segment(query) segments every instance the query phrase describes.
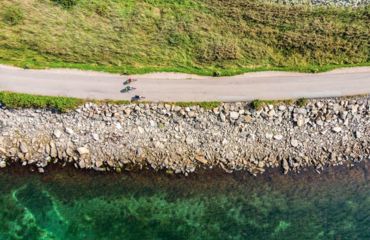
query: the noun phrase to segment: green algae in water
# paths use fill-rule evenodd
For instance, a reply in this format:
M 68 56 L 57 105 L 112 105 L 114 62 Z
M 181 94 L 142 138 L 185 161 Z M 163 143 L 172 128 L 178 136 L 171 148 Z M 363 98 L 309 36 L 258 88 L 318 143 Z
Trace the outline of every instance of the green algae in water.
M 284 176 L 275 173 L 257 178 L 247 176 L 241 173 L 232 175 L 216 174 L 208 172 L 186 178 L 182 177 L 167 176 L 163 174 L 99 174 L 78 172 L 74 170 L 52 169 L 45 175 L 32 174 L 18 169 L 0 172 L 0 239 L 136 239 L 280 239 L 370 239 L 370 187 L 362 168 L 347 171 L 322 175 L 304 174 L 300 177 Z

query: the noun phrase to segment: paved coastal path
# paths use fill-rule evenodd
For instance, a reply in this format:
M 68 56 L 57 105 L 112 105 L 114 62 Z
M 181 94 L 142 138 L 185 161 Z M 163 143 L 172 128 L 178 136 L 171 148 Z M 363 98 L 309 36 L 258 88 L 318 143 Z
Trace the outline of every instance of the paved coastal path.
M 142 95 L 151 101 L 237 101 L 259 99 L 287 99 L 304 97 L 308 98 L 319 97 L 328 97 L 363 94 L 370 93 L 370 67 L 359 67 L 338 69 L 330 72 L 314 74 L 283 72 L 263 72 L 249 73 L 237 76 L 216 78 L 199 76 L 187 74 L 167 73 L 157 73 L 141 75 L 123 76 L 114 74 L 65 69 L 35 70 L 26 70 L 8 66 L 0 65 L 0 91 L 10 91 L 45 95 L 79 97 L 77 98 L 128 100 L 134 95 Z M 139 80 L 131 85 L 138 89 L 127 94 L 119 92 L 124 88 L 122 83 L 129 77 L 135 78 Z

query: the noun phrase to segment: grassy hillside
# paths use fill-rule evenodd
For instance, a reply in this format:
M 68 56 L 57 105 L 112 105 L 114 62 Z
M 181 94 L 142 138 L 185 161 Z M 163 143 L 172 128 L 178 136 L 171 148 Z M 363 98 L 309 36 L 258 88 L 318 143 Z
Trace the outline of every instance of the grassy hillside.
M 200 74 L 234 74 L 253 70 L 278 69 L 309 71 L 318 71 L 344 65 L 370 65 L 369 42 L 370 6 L 355 9 L 276 5 L 249 0 L 0 0 L 0 62 L 27 67 L 70 67 L 128 73 L 139 73 L 151 71 L 173 71 L 192 72 Z

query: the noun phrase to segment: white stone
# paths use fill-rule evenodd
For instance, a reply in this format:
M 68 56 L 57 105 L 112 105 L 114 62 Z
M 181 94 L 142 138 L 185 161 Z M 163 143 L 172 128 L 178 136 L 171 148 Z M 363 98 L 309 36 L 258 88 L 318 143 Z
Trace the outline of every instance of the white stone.
M 286 106 L 282 105 L 281 104 L 278 108 L 279 111 L 285 111 L 286 110 Z
M 323 126 L 323 121 L 321 120 L 317 120 L 316 123 L 318 126 Z
M 0 161 L 0 168 L 5 168 L 6 166 L 6 162 L 4 161 Z
M 142 134 L 146 131 L 141 127 L 139 125 L 138 130 L 140 134 Z
M 53 133 L 54 136 L 58 139 L 61 137 L 62 133 L 60 130 L 56 129 L 55 129 Z
M 224 121 L 225 123 L 226 119 L 225 115 L 221 112 L 220 114 L 220 118 L 223 123 Z
M 300 127 L 305 125 L 305 118 L 301 115 L 299 115 L 297 119 L 297 126 Z
M 291 142 L 291 144 L 293 147 L 297 147 L 299 144 L 298 140 L 294 139 L 292 139 Z
M 283 139 L 283 136 L 279 134 L 277 135 L 275 135 L 274 138 L 275 140 L 279 140 L 279 141 Z
M 230 119 L 235 120 L 237 120 L 239 117 L 239 113 L 237 112 L 230 112 Z
M 268 139 L 272 139 L 273 138 L 273 134 L 271 133 L 266 133 L 265 137 Z
M 362 137 L 362 133 L 360 131 L 356 131 L 355 134 L 356 138 L 361 138 Z
M 22 153 L 28 153 L 28 149 L 26 144 L 22 142 L 20 142 L 19 148 Z
M 188 144 L 192 144 L 193 142 L 193 138 L 190 136 L 189 135 L 186 139 L 186 143 Z
M 95 133 L 93 134 L 92 135 L 92 136 L 95 141 L 99 141 L 99 135 Z
M 335 127 L 331 129 L 336 133 L 338 133 L 342 132 L 342 128 L 340 127 Z
M 65 128 L 65 132 L 70 135 L 74 134 L 74 131 L 70 128 Z

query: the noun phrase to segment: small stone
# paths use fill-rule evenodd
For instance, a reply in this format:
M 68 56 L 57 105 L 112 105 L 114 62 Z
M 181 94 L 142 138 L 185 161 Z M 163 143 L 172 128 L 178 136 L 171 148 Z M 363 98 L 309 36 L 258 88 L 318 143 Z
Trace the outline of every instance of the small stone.
M 279 111 L 285 111 L 286 110 L 286 106 L 282 105 L 281 104 L 278 108 Z
M 6 166 L 6 162 L 4 161 L 0 161 L 0 168 L 5 168 Z
M 289 170 L 289 164 L 287 160 L 285 158 L 282 162 L 282 167 L 285 175 L 286 174 L 287 174 Z
M 189 111 L 188 114 L 189 117 L 192 118 L 196 116 L 196 113 L 193 111 Z
M 139 148 L 136 149 L 136 156 L 141 157 L 144 153 L 143 149 L 139 147 Z
M 139 125 L 138 130 L 140 134 L 142 134 L 146 131 L 141 127 Z
M 323 126 L 323 121 L 321 120 L 317 120 L 316 123 L 318 126 Z
M 19 148 L 22 153 L 28 153 L 28 148 L 26 144 L 22 142 L 20 142 Z
M 342 128 L 340 127 L 335 127 L 331 129 L 334 131 L 332 132 L 338 133 L 342 132 Z
M 357 138 L 361 138 L 362 137 L 362 133 L 360 131 L 356 131 L 355 134 L 356 139 Z
M 54 130 L 53 134 L 55 138 L 59 139 L 61 137 L 62 133 L 60 130 L 56 129 L 57 130 Z
M 322 102 L 317 102 L 316 105 L 317 108 L 321 109 L 324 105 Z
M 297 123 L 296 121 L 298 127 L 301 127 L 305 125 L 305 118 L 301 115 L 299 115 L 297 119 Z
M 239 117 L 239 113 L 237 112 L 230 112 L 230 119 L 233 120 L 237 120 Z
M 85 148 L 87 147 L 80 147 L 77 149 L 77 153 L 78 152 L 80 156 L 85 155 L 91 154 L 90 153 L 89 149 Z
M 156 127 L 157 125 L 157 123 L 155 121 L 151 120 L 150 119 L 149 123 L 151 127 Z
M 0 147 L 0 154 L 6 154 L 6 150 L 4 148 Z
M 130 115 L 131 111 L 131 109 L 129 108 L 124 109 L 123 111 L 126 115 Z
M 273 134 L 271 133 L 266 133 L 265 137 L 268 139 L 272 139 L 273 138 Z
M 44 173 L 46 171 L 42 168 L 38 168 L 38 172 L 40 173 Z
M 70 135 L 73 135 L 74 133 L 74 131 L 70 128 L 65 128 L 65 132 Z
M 276 114 L 274 110 L 273 109 L 268 112 L 269 117 L 272 117 L 276 115 L 274 114 Z
M 52 140 L 49 145 L 50 145 L 50 156 L 54 158 L 58 157 L 57 156 L 57 150 L 56 145 Z
M 186 143 L 188 144 L 192 144 L 193 142 L 193 138 L 190 136 L 189 135 L 186 139 Z
M 221 112 L 220 114 L 220 118 L 223 123 L 224 121 L 225 123 L 226 119 L 225 115 Z
M 207 164 L 209 162 L 203 157 L 205 156 L 198 155 L 194 157 L 196 158 L 195 159 L 200 162 L 204 164 Z
M 92 136 L 95 141 L 99 141 L 99 135 L 94 133 L 93 135 L 92 133 Z
M 274 139 L 279 141 L 283 139 L 283 136 L 279 134 L 280 135 L 276 135 L 275 134 Z
M 247 115 L 244 117 L 244 122 L 247 123 L 248 123 L 252 122 L 253 118 L 251 116 Z
M 294 139 L 292 139 L 291 142 L 291 144 L 293 147 L 297 147 L 299 144 L 298 140 Z

